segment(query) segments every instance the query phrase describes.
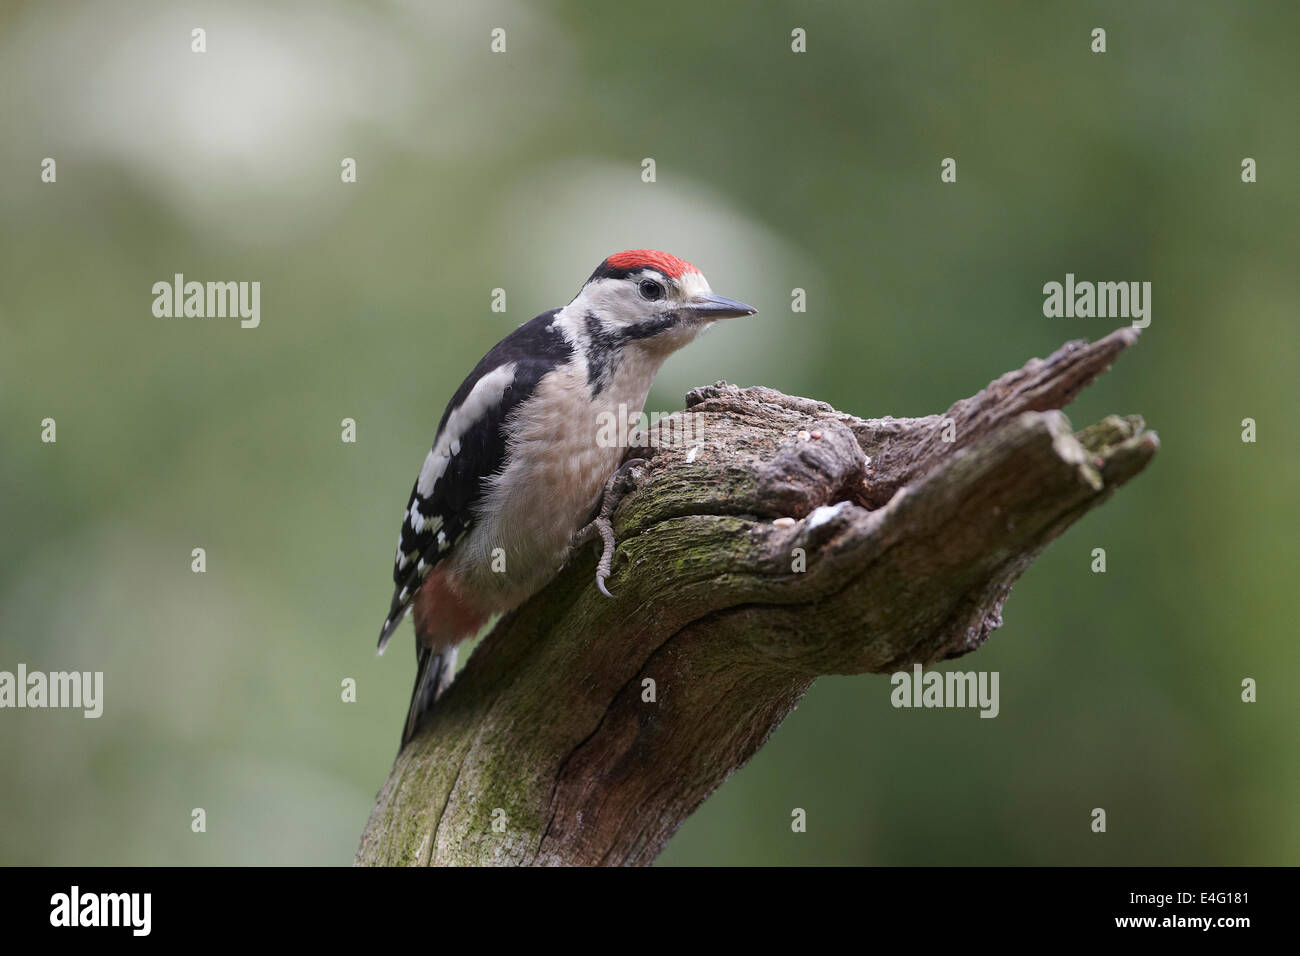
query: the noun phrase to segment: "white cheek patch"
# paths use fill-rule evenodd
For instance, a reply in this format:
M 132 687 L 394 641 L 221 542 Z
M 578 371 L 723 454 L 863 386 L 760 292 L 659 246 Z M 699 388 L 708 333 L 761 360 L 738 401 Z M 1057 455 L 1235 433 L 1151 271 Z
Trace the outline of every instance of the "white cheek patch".
M 601 279 L 586 284 L 578 295 L 564 310 L 567 325 L 571 324 L 580 333 L 585 328 L 586 315 L 593 312 L 601 316 L 621 316 L 638 314 L 641 305 L 633 295 L 631 287 L 623 280 Z
M 424 499 L 430 496 L 437 481 L 445 472 L 451 457 L 459 452 L 463 435 L 491 409 L 500 403 L 506 389 L 514 381 L 517 363 L 512 362 L 501 366 L 485 375 L 475 384 L 461 405 L 454 409 L 448 417 L 444 428 L 422 466 L 417 483 L 418 494 Z
M 630 324 L 652 318 L 666 309 L 686 304 L 692 298 L 711 293 L 711 288 L 703 275 L 696 271 L 687 271 L 672 281 L 676 287 L 665 300 L 646 300 L 641 298 L 634 283 L 625 280 L 601 279 L 588 283 L 564 311 L 564 324 L 578 332 L 582 331 L 587 313 L 594 312 L 610 324 Z M 633 272 L 630 277 L 659 278 L 651 269 L 643 272 Z

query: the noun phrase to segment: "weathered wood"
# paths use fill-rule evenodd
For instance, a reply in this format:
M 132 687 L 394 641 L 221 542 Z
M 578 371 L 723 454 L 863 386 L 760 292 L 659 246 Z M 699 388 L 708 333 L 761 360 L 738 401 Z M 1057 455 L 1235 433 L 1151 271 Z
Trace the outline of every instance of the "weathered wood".
M 430 726 L 398 758 L 379 795 L 357 853 L 358 864 L 649 864 L 688 815 L 763 744 L 819 675 L 893 671 L 974 651 L 997 626 L 1011 584 L 1051 540 L 1146 466 L 1159 446 L 1139 417 L 1111 417 L 1074 435 L 1061 409 L 1138 337 L 1126 327 L 1092 344 L 1075 342 L 1003 376 L 940 416 L 865 421 L 809 399 L 721 383 L 691 391 L 685 412 L 702 416 L 705 440 L 696 448 L 633 448 L 628 454 L 649 459 L 636 488 L 614 513 L 619 549 L 607 600 L 593 587 L 594 551 L 583 551 L 548 588 L 496 625 L 446 693 Z M 654 680 L 656 702 L 642 700 L 646 680 Z M 796 570 L 801 548 L 807 570 Z

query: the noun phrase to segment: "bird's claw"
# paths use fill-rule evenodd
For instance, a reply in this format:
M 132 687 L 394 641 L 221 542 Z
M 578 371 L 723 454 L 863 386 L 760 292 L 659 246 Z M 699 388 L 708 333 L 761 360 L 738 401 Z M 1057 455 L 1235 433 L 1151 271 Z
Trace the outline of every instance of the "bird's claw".
M 603 493 L 599 515 L 579 532 L 575 538 L 576 544 L 583 544 L 598 533 L 602 541 L 602 552 L 596 569 L 596 584 L 599 591 L 608 598 L 613 598 L 605 583 L 612 573 L 612 565 L 616 547 L 611 518 L 613 512 L 628 490 L 624 485 L 633 468 L 646 463 L 646 459 L 634 458 L 623 463 L 608 479 Z

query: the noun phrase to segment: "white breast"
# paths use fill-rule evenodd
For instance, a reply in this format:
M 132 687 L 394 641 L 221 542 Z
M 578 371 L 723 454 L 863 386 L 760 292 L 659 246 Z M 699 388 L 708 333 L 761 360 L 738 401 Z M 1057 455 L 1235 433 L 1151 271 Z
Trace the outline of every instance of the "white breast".
M 607 479 L 617 467 L 626 448 L 608 443 L 612 415 L 640 415 L 653 378 L 664 358 L 629 348 L 599 396 L 591 398 L 586 367 L 580 361 L 542 379 L 534 395 L 516 410 L 510 423 L 512 438 L 504 471 L 493 479 L 478 508 L 475 525 L 452 558 L 458 573 L 466 576 L 475 593 L 490 597 L 497 610 L 510 610 L 545 585 L 566 562 L 572 537 L 592 515 Z M 629 429 L 613 429 L 620 436 Z

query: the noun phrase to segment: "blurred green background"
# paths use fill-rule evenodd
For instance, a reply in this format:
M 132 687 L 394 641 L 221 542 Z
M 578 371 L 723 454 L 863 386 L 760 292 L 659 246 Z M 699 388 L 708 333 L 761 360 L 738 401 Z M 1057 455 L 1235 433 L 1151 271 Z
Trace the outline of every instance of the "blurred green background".
M 1300 859 L 1297 663 L 1297 454 L 1300 9 L 1294 2 L 658 4 L 169 2 L 5 4 L 0 26 L 0 669 L 104 670 L 106 710 L 98 721 L 67 711 L 0 711 L 0 863 L 347 864 L 393 755 L 412 680 L 409 629 L 375 659 L 400 513 L 446 400 L 481 354 L 512 327 L 569 299 L 604 255 L 627 247 L 661 247 L 699 264 L 717 291 L 758 305 L 759 317 L 720 327 L 664 367 L 646 410 L 674 411 L 688 387 L 721 379 L 818 397 L 862 416 L 931 414 L 1068 339 L 1101 337 L 1119 321 L 1044 318 L 1042 284 L 1065 278 L 1152 281 L 1153 319 L 1138 345 L 1068 411 L 1077 426 L 1111 413 L 1142 413 L 1164 443 L 1152 469 L 1057 541 L 1014 588 L 1003 627 L 979 653 L 945 666 L 1001 672 L 1001 715 L 892 709 L 886 676 L 822 679 L 764 749 L 685 823 L 661 863 L 1296 864 Z M 261 281 L 261 328 L 242 330 L 235 319 L 155 319 L 150 286 L 179 272 L 192 279 Z M 1107 549 L 1109 573 L 1089 572 L 1092 548 Z M 1108 833 L 1090 833 L 1091 808 L 1108 810 Z M 357 159 L 358 183 L 340 183 L 341 158 Z M 1259 680 L 1259 702 L 1240 702 L 1242 678 Z M 790 832 L 791 808 L 808 810 L 808 833 Z M 1090 53 L 1090 30 L 1106 28 L 1108 53 Z M 491 28 L 507 29 L 507 53 L 489 52 Z M 942 158 L 957 159 L 957 184 L 939 182 Z M 207 834 L 190 833 L 192 807 L 207 810 Z M 792 288 L 807 289 L 808 312 L 790 312 Z M 1242 444 L 1242 418 L 1258 421 L 1259 442 Z M 39 181 L 44 157 L 57 159 L 57 184 Z M 57 419 L 57 444 L 39 441 L 44 417 Z M 207 53 L 190 53 L 192 28 L 207 30 Z M 207 573 L 190 572 L 192 548 L 207 549 Z M 1259 162 L 1256 185 L 1239 178 L 1245 156 Z M 357 444 L 339 440 L 344 417 L 357 420 Z M 340 701 L 343 678 L 358 680 L 357 703 Z M 489 310 L 495 287 L 507 289 L 508 313 Z M 790 52 L 793 28 L 807 30 L 807 53 Z M 642 158 L 656 159 L 657 183 L 641 182 Z

